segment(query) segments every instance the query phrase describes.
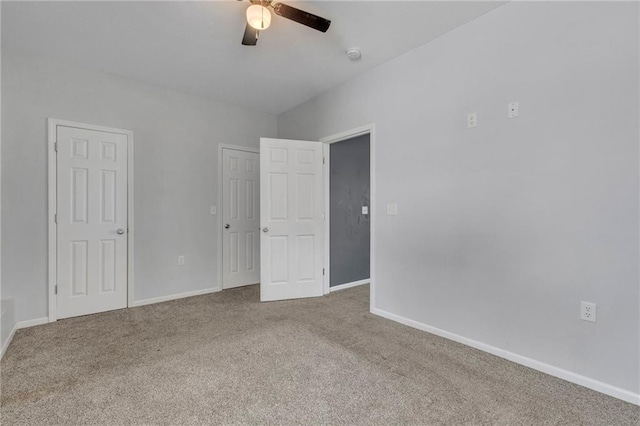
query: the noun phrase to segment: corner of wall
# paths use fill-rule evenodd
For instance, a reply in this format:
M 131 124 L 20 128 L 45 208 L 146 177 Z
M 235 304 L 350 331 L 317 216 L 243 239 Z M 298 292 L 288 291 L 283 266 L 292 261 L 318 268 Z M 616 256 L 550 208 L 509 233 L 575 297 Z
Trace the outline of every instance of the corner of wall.
M 5 299 L 0 302 L 0 328 L 1 342 L 0 359 L 3 357 L 14 335 L 17 328 L 17 324 L 15 320 L 14 303 L 14 299 Z

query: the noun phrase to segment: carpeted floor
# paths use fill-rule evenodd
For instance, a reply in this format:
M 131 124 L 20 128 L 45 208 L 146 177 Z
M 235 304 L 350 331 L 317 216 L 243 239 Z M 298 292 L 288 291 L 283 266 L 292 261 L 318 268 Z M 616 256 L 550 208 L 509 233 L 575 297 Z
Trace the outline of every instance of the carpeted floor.
M 369 314 L 368 310 L 369 288 L 363 286 L 312 299 L 282 302 L 260 303 L 257 285 L 214 294 L 66 320 L 18 331 L 1 364 L 2 424 L 306 424 L 374 425 L 379 424 L 491 424 L 512 425 L 575 424 L 640 425 L 640 408 L 473 349 Z

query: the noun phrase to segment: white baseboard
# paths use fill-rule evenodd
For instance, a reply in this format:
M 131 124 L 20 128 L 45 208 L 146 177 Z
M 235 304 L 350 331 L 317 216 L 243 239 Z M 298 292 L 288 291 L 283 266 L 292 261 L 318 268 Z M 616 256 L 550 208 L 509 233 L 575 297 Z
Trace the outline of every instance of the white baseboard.
M 48 317 L 41 317 L 43 318 L 38 318 L 30 320 L 22 321 L 21 321 L 16 324 L 18 330 L 19 329 L 26 328 L 35 326 L 49 323 L 49 321 Z
M 330 287 L 329 290 L 331 292 L 342 290 L 353 287 L 370 283 L 370 279 L 363 279 L 365 280 L 361 280 L 343 284 L 335 286 Z
M 520 355 L 474 340 L 439 329 L 377 308 L 372 308 L 371 313 L 432 334 L 452 340 L 525 366 L 562 379 L 622 400 L 636 405 L 640 405 L 640 394 L 635 393 L 560 368 Z
M 0 351 L 0 359 L 2 359 L 14 336 L 18 328 L 16 323 L 14 326 L 11 331 L 6 341 L 2 347 Z
M 6 342 L 2 347 L 0 354 L 0 359 L 3 357 L 15 334 L 18 329 L 21 329 L 35 326 L 45 324 L 49 322 L 48 317 L 39 318 L 18 322 L 15 324 Z
M 222 290 L 225 290 L 239 288 L 254 285 L 258 285 L 261 283 L 257 282 L 255 283 L 242 284 L 231 286 L 223 286 Z
M 219 288 L 215 288 L 211 289 L 206 289 L 172 295 L 137 301 L 130 307 L 134 307 L 163 302 L 171 300 L 194 296 L 216 292 L 222 290 Z M 22 321 L 16 323 L 13 328 L 8 339 L 2 347 L 0 354 L 0 359 L 3 357 L 17 330 L 49 323 L 49 317 L 43 317 L 30 320 Z
M 128 307 L 135 307 L 158 303 L 179 299 L 189 297 L 207 294 L 217 292 L 222 290 L 219 286 L 215 288 L 198 290 L 171 295 L 135 301 Z

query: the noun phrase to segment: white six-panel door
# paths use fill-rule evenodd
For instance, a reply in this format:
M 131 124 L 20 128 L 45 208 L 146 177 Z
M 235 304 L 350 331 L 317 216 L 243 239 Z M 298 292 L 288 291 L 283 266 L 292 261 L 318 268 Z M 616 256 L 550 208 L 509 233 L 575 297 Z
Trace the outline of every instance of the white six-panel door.
M 62 126 L 57 126 L 57 225 L 57 303 L 58 319 L 127 307 L 127 170 L 128 152 L 127 135 Z
M 223 238 L 223 288 L 225 289 L 258 283 L 260 278 L 259 214 L 260 192 L 260 175 L 259 171 L 260 157 L 258 153 L 224 148 L 222 152 L 223 160 L 222 174 L 223 196 L 222 202 L 223 226 L 222 232 Z
M 322 144 L 318 142 L 261 138 L 261 190 L 260 205 L 262 233 L 261 238 L 261 301 L 268 301 L 319 296 L 323 296 L 323 189 Z

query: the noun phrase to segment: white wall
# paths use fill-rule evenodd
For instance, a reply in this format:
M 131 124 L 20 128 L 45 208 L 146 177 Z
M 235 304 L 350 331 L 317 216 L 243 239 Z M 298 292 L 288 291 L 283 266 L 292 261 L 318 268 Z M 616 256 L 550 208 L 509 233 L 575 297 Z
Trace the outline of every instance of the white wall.
M 2 266 L 1 243 L 0 246 L 0 357 L 3 355 L 9 343 L 15 328 L 16 324 L 14 313 L 14 303 L 13 299 L 4 299 L 2 293 Z M 2 175 L 1 158 L 1 151 L 2 141 L 1 134 L 2 122 L 0 119 L 0 224 L 1 222 L 1 205 L 2 207 L 1 190 L 2 187 L 1 182 Z M 1 79 L 1 64 L 2 62 L 0 54 L 0 81 Z M 0 100 L 2 97 L 2 89 L 0 84 Z M 2 8 L 0 4 L 0 23 L 1 21 L 1 12 Z M 2 233 L 0 225 L 0 241 L 2 240 L 1 235 Z M 0 32 L 0 41 L 1 39 L 1 30 Z
M 640 391 L 638 234 L 639 203 L 638 164 L 638 5 L 633 3 L 511 3 L 279 116 L 279 137 L 314 140 L 374 121 L 376 128 L 376 265 L 375 308 L 409 319 L 626 390 L 632 396 Z M 579 320 L 580 300 L 597 302 L 598 322 L 594 324 Z M 520 118 L 506 118 L 508 101 L 520 100 Z M 466 128 L 466 113 L 478 112 L 478 128 Z M 386 216 L 386 204 L 398 202 L 399 216 Z
M 259 147 L 259 138 L 276 136 L 276 120 L 275 116 L 109 75 L 82 70 L 47 61 L 19 56 L 6 51 L 2 53 L 2 256 L 2 298 L 14 298 L 16 318 L 18 322 L 47 316 L 47 207 L 46 118 L 50 117 L 132 130 L 134 134 L 135 160 L 134 185 L 135 203 L 135 301 L 218 287 L 217 246 L 217 217 L 210 215 L 209 206 L 217 204 L 217 150 L 220 143 Z M 185 266 L 177 267 L 177 257 L 180 253 L 186 256 Z

